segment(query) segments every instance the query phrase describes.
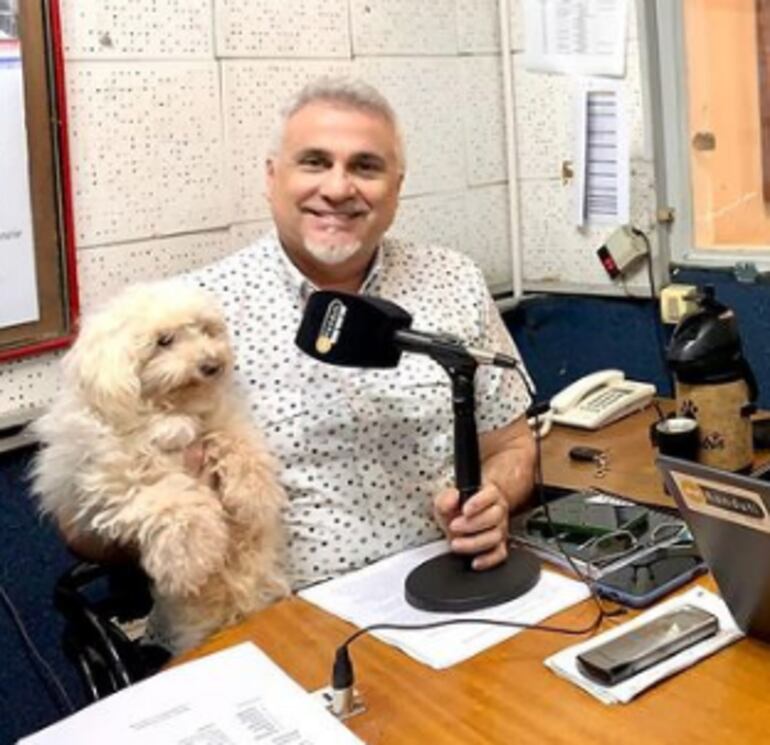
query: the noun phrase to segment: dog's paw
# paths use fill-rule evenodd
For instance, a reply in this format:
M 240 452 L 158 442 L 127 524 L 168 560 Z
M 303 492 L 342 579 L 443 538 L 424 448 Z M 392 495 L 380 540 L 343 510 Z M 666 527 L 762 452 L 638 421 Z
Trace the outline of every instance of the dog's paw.
M 149 436 L 150 441 L 160 449 L 166 451 L 177 451 L 189 447 L 200 435 L 200 423 L 190 416 L 180 415 L 167 415 L 157 419 L 151 426 Z
M 209 509 L 193 508 L 184 514 L 174 514 L 169 522 L 148 539 L 142 549 L 142 563 L 149 576 L 153 579 L 157 590 L 160 594 L 172 596 L 185 596 L 197 593 L 209 578 L 221 570 L 225 564 L 229 540 L 229 531 L 221 513 Z

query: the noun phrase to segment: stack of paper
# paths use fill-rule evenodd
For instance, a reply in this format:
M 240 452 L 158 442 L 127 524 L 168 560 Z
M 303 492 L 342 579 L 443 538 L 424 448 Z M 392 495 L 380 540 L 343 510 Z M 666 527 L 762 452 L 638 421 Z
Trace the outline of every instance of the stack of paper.
M 360 627 L 381 623 L 404 624 L 422 624 L 445 619 L 469 617 L 510 621 L 528 624 L 534 624 L 588 597 L 589 593 L 585 584 L 544 570 L 537 585 L 522 597 L 490 609 L 469 614 L 441 614 L 418 610 L 408 605 L 404 595 L 405 580 L 410 571 L 424 561 L 448 550 L 447 542 L 439 541 L 419 548 L 400 553 L 361 570 L 310 588 L 299 593 L 306 600 Z M 379 630 L 371 633 L 382 640 L 397 647 L 415 659 L 437 669 L 445 668 L 469 658 L 517 633 L 521 630 L 470 623 L 425 630 Z
M 19 741 L 21 745 L 146 745 L 162 743 L 166 745 L 242 745 L 257 743 L 268 745 L 295 743 L 303 745 L 351 745 L 362 742 L 254 646 L 246 643 L 166 671 L 111 696 L 36 734 Z
M 629 622 L 580 644 L 569 647 L 545 660 L 545 665 L 562 677 L 577 685 L 606 704 L 627 703 L 640 693 L 659 681 L 691 666 L 701 659 L 710 655 L 743 636 L 722 599 L 716 595 L 702 588 L 694 588 L 688 592 L 658 605 Z M 718 617 L 720 629 L 717 634 L 694 645 L 634 676 L 611 687 L 602 685 L 585 677 L 578 668 L 576 658 L 580 653 L 611 640 L 684 605 L 692 605 L 702 608 Z

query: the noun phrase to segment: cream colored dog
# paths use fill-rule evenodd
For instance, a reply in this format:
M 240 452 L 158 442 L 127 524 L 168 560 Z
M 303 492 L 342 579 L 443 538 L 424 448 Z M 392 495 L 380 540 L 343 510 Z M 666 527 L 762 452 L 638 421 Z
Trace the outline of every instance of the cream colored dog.
M 137 549 L 142 566 L 152 580 L 155 599 L 151 620 L 151 629 L 177 652 L 199 642 L 203 637 L 288 593 L 280 565 L 281 532 L 278 518 L 286 497 L 278 482 L 274 462 L 232 396 L 229 382 L 232 354 L 221 312 L 208 294 L 180 283 L 163 282 L 131 287 L 86 321 L 74 345 L 63 360 L 64 389 L 49 411 L 34 425 L 43 445 L 34 467 L 34 488 L 41 498 L 43 512 L 52 514 L 65 531 L 92 533 L 108 541 Z

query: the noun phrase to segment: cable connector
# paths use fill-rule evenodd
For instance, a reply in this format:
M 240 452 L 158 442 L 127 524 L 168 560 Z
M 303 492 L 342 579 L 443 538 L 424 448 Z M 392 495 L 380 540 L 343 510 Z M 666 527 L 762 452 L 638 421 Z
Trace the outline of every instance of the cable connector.
M 346 717 L 353 709 L 353 695 L 354 673 L 347 645 L 342 645 L 337 649 L 333 666 L 331 686 L 332 692 L 332 700 L 330 706 L 332 713 L 338 717 Z

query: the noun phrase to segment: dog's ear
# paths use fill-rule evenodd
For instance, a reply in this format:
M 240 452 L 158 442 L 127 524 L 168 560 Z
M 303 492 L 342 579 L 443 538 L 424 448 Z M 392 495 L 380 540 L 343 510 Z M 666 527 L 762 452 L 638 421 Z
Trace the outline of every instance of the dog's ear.
M 88 403 L 106 419 L 111 422 L 127 421 L 138 413 L 141 388 L 138 375 L 139 355 L 139 343 L 132 329 L 129 317 L 109 307 L 86 320 L 72 348 L 63 359 L 65 373 L 78 388 Z

